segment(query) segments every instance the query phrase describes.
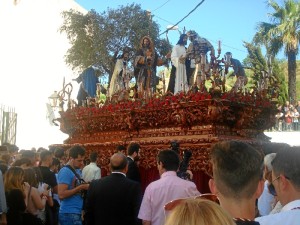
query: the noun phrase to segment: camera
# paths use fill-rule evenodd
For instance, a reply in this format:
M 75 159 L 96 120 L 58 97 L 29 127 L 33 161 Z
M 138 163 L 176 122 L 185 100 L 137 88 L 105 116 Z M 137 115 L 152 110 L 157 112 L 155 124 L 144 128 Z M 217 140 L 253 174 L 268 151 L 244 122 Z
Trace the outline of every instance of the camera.
M 187 172 L 189 165 L 190 160 L 192 156 L 192 151 L 188 149 L 183 151 L 183 157 L 181 163 L 180 161 L 179 169 L 177 172 L 177 176 L 183 179 L 187 180 L 191 180 L 190 178 L 190 174 Z M 172 150 L 178 154 L 179 156 L 180 152 L 179 149 L 180 147 L 179 142 L 178 142 L 175 140 L 174 140 L 170 142 L 171 146 L 171 150 Z
M 188 180 L 190 180 L 190 176 L 188 172 L 187 174 L 187 168 L 188 170 L 190 160 L 192 156 L 192 152 L 189 150 L 185 150 L 183 153 L 183 159 L 180 164 L 179 168 L 179 172 L 178 170 L 177 175 L 183 179 Z
M 178 155 L 179 153 L 179 143 L 178 142 L 174 140 L 175 141 L 171 141 L 170 143 L 171 145 L 171 150 L 175 151 Z
M 77 179 L 77 181 L 75 183 L 75 187 L 79 186 L 83 184 L 87 184 L 87 182 L 86 182 L 82 179 Z M 80 194 L 83 199 L 85 199 L 87 195 L 87 190 L 81 190 L 79 194 Z

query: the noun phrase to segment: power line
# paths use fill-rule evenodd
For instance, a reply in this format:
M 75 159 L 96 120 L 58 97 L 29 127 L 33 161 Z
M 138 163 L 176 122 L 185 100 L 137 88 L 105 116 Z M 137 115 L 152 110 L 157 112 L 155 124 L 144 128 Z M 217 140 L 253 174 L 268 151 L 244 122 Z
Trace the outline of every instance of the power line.
M 229 48 L 232 49 L 242 52 L 247 53 L 247 51 L 234 47 L 233 47 L 229 45 L 223 43 L 225 42 L 222 42 L 222 48 L 224 46 Z M 204 38 L 208 40 L 212 43 L 218 43 L 218 41 L 212 40 L 206 37 Z
M 191 11 L 182 19 L 177 23 L 170 28 L 169 28 L 164 32 L 159 35 L 161 35 L 165 33 L 169 30 L 176 26 L 177 25 L 181 22 L 186 18 L 200 6 L 205 0 L 203 0 L 203 1 L 196 5 L 196 7 Z M 247 51 L 234 47 L 227 45 L 222 42 L 222 45 L 231 49 L 238 50 L 236 51 L 247 53 Z M 157 18 L 163 21 L 168 23 L 169 24 L 173 24 L 173 23 L 160 17 L 156 15 L 153 15 Z M 171 0 L 167 0 L 166 2 L 157 8 L 152 11 L 155 11 L 161 8 L 169 2 Z M 216 42 L 218 41 L 209 40 L 211 39 L 205 38 L 207 39 L 212 42 L 218 43 Z
M 192 10 L 184 17 L 178 22 L 170 28 L 169 28 L 163 32 L 164 33 L 159 34 L 159 36 L 167 32 L 173 28 L 180 23 L 192 13 L 206 0 L 202 0 L 201 2 L 197 4 L 193 10 Z
M 168 24 L 173 24 L 173 22 L 171 22 L 160 17 L 156 15 L 154 15 L 155 17 L 167 23 Z M 179 25 L 178 27 L 180 27 Z
M 221 44 L 224 46 L 241 52 L 247 53 L 247 51 L 233 47 L 225 44 Z
M 153 10 L 151 11 L 153 12 L 161 8 L 169 2 L 171 0 L 167 0 L 165 3 Z
M 225 45 L 223 41 L 222 44 L 222 46 L 228 47 L 228 48 L 236 50 L 242 52 L 247 53 L 247 51 L 241 49 L 235 48 L 237 47 L 230 46 L 226 44 Z M 155 16 L 155 17 L 163 21 L 169 23 L 167 24 L 171 24 L 173 23 L 160 17 L 156 15 Z M 209 39 L 210 38 L 204 37 L 211 42 L 216 43 L 217 43 L 217 41 Z
M 156 15 L 154 15 L 155 17 L 163 21 L 168 23 L 169 24 L 173 24 L 173 23 L 160 17 Z

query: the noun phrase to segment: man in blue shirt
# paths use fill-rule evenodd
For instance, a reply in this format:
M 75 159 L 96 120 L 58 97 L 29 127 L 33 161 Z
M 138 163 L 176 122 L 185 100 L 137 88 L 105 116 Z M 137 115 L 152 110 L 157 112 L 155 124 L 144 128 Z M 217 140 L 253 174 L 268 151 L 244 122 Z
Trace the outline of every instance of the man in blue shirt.
M 75 146 L 70 149 L 69 154 L 70 158 L 68 164 L 59 171 L 58 178 L 58 193 L 59 197 L 62 201 L 61 202 L 59 214 L 59 219 L 60 225 L 82 225 L 81 215 L 83 207 L 83 199 L 82 192 L 88 190 L 89 184 L 83 184 L 81 180 L 80 181 L 81 176 L 81 172 L 80 170 L 83 166 L 84 157 L 85 153 L 85 149 L 80 146 Z

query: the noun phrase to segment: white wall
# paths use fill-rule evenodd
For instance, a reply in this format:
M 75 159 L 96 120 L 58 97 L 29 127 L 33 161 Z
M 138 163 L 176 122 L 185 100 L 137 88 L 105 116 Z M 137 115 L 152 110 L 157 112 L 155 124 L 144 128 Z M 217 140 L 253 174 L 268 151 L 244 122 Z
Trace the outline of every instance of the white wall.
M 266 135 L 271 138 L 271 142 L 282 143 L 286 143 L 292 146 L 300 146 L 300 141 L 299 136 L 300 138 L 300 132 L 265 132 L 265 136 Z
M 46 105 L 48 98 L 55 89 L 59 91 L 62 87 L 63 76 L 67 82 L 78 75 L 68 68 L 64 61 L 64 56 L 68 48 L 70 47 L 66 36 L 58 31 L 63 21 L 61 16 L 61 12 L 72 8 L 84 12 L 86 11 L 72 0 L 17 0 L 15 5 L 13 0 L 0 0 L 0 26 L 1 30 L 0 39 L 0 103 L 15 107 L 18 114 L 17 139 L 17 144 L 20 148 L 45 147 L 52 143 L 60 143 L 67 137 L 55 127 L 51 127 L 46 119 Z

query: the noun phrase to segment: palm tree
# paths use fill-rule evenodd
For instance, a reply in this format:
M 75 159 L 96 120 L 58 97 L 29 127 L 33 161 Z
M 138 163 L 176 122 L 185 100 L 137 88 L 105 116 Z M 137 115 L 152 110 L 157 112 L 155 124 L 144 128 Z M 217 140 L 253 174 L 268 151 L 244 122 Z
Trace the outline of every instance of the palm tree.
M 267 56 L 270 61 L 284 46 L 284 52 L 287 57 L 288 61 L 288 91 L 289 97 L 291 101 L 296 101 L 296 57 L 298 53 L 299 44 L 300 36 L 300 3 L 297 1 L 289 0 L 285 0 L 282 7 L 277 4 L 274 0 L 269 0 L 267 4 L 275 11 L 271 13 L 270 12 L 269 16 L 272 23 L 260 22 L 256 30 L 258 30 L 254 37 L 253 41 L 257 44 L 262 44 L 266 46 L 267 52 Z

